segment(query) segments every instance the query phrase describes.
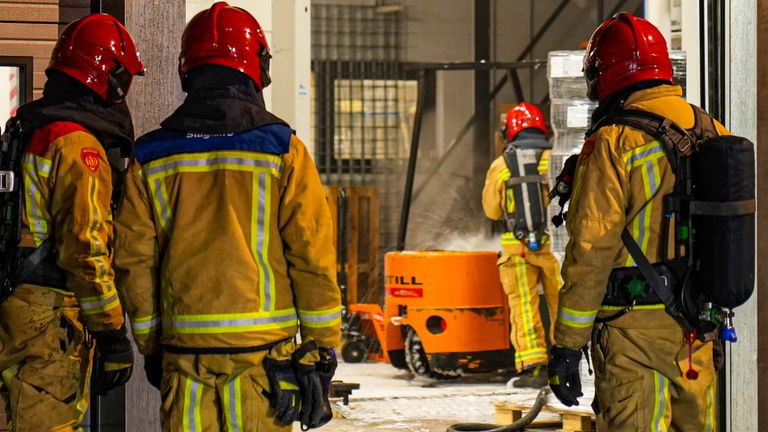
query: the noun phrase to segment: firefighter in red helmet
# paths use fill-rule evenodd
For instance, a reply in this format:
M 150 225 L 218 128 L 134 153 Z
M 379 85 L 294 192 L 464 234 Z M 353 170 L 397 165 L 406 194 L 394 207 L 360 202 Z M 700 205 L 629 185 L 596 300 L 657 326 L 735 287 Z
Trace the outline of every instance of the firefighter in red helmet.
M 494 161 L 488 171 L 484 188 L 482 203 L 486 216 L 493 220 L 503 220 L 507 230 L 502 236 L 502 255 L 498 262 L 502 285 L 508 298 L 510 308 L 511 340 L 515 350 L 516 368 L 521 374 L 511 383 L 515 387 L 528 387 L 539 388 L 547 385 L 547 333 L 540 317 L 538 285 L 542 284 L 550 317 L 557 312 L 557 294 L 560 287 L 559 264 L 550 249 L 549 238 L 546 232 L 547 178 L 550 150 L 544 117 L 538 108 L 526 102 L 522 102 L 507 112 L 502 135 L 506 145 L 503 154 Z
M 22 200 L 19 211 L 20 241 L 3 237 L 7 259 L 17 259 L 22 265 L 3 275 L 6 284 L 0 309 L 0 369 L 2 376 L 0 391 L 11 431 L 79 431 L 89 400 L 89 380 L 92 393 L 103 394 L 125 383 L 132 373 L 133 357 L 112 272 L 113 230 L 111 208 L 113 185 L 113 174 L 106 151 L 116 147 L 130 152 L 134 139 L 132 121 L 125 100 L 134 76 L 143 74 L 144 68 L 132 38 L 120 21 L 106 14 L 93 14 L 71 23 L 63 31 L 52 53 L 42 98 L 22 106 L 5 127 L 7 148 L 23 148 L 20 168 Z
M 655 271 L 663 271 L 665 198 L 673 193 L 676 175 L 659 140 L 635 127 L 600 121 L 628 110 L 645 111 L 669 120 L 686 129 L 694 128 L 694 110 L 683 97 L 681 87 L 673 84 L 673 70 L 663 35 L 650 22 L 627 13 L 620 13 L 605 21 L 592 35 L 586 51 L 583 70 L 588 86 L 588 97 L 600 103 L 592 118 L 593 125 L 578 160 L 566 225 L 570 236 L 562 271 L 564 285 L 560 292 L 554 344 L 550 360 L 550 386 L 557 397 L 566 405 L 575 405 L 582 394 L 578 364 L 590 341 L 595 374 L 597 426 L 599 430 L 622 431 L 655 430 L 716 430 L 716 374 L 713 362 L 713 345 L 688 338 L 681 325 L 665 310 L 665 306 L 644 276 L 625 244 L 637 246 Z M 689 379 L 685 373 L 689 368 L 689 347 L 693 367 L 698 373 L 698 379 Z M 715 131 L 721 135 L 729 133 L 714 120 Z
M 317 170 L 306 148 L 285 122 L 266 110 L 262 91 L 269 83 L 269 47 L 258 21 L 244 10 L 219 1 L 193 17 L 182 34 L 179 74 L 187 96 L 183 104 L 155 130 L 137 140 L 134 159 L 129 164 L 125 190 L 117 217 L 116 265 L 118 282 L 138 348 L 145 356 L 147 377 L 162 393 L 161 419 L 164 430 L 290 431 L 292 422 L 299 421 L 305 429 L 324 425 L 332 416 L 327 397 L 335 366 L 334 348 L 340 341 L 341 310 L 330 214 Z M 300 333 L 301 345 L 294 339 Z

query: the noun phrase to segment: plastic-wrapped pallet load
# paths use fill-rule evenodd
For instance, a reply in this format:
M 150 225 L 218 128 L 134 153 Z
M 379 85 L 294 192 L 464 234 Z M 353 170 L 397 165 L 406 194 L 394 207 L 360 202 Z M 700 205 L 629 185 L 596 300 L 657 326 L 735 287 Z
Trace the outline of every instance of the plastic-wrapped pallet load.
M 669 55 L 672 63 L 673 71 L 673 76 L 674 82 L 682 87 L 684 96 L 687 94 L 686 89 L 686 65 L 687 59 L 686 52 L 682 50 L 670 50 Z
M 554 133 L 554 142 L 549 171 L 550 175 L 550 184 L 554 184 L 554 179 L 560 172 L 564 162 L 569 156 L 579 153 L 584 142 L 584 135 L 590 124 L 591 115 L 597 104 L 586 98 L 587 89 L 585 80 L 582 73 L 584 50 L 576 51 L 553 51 L 548 54 L 548 75 L 551 104 L 550 119 L 551 127 Z M 556 228 L 550 224 L 551 244 L 553 252 L 558 256 L 562 258 L 568 238 L 565 227 Z M 550 216 L 559 213 L 559 208 L 556 200 L 550 204 L 549 212 Z
M 597 104 L 586 98 L 587 89 L 582 70 L 584 50 L 574 51 L 553 51 L 548 54 L 548 76 L 551 102 L 550 121 L 554 136 L 554 143 L 550 165 L 550 185 L 554 185 L 554 179 L 561 171 L 564 161 L 571 155 L 579 153 L 584 142 L 584 136 L 590 124 L 591 115 Z M 686 51 L 672 50 L 669 54 L 672 62 L 674 82 L 682 86 L 684 94 L 686 89 Z M 564 253 L 568 237 L 565 227 L 555 228 L 550 221 L 551 244 L 553 252 L 561 258 Z M 560 212 L 556 200 L 549 206 L 549 215 L 551 216 Z

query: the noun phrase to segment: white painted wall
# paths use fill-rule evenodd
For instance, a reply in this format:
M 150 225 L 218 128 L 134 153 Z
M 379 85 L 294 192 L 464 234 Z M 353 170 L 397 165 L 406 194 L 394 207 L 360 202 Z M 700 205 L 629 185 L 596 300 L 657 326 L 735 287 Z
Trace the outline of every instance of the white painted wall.
M 691 103 L 701 105 L 700 49 L 699 24 L 699 3 L 694 1 L 681 1 L 680 5 L 681 11 L 681 49 L 686 51 L 686 99 Z M 673 13 L 672 0 L 646 0 L 644 9 L 645 17 L 659 29 L 669 44 L 671 44 L 672 36 L 672 29 L 671 22 Z
M 729 24 L 727 32 L 728 57 L 726 60 L 728 112 L 729 127 L 733 133 L 743 136 L 760 145 L 757 141 L 757 101 L 755 89 L 757 85 L 757 0 L 740 0 L 728 3 Z M 736 310 L 735 326 L 740 340 L 735 344 L 729 344 L 728 351 L 729 363 L 727 373 L 727 388 L 728 414 L 726 430 L 736 432 L 758 432 L 757 378 L 758 368 L 757 363 L 758 331 L 757 298 L 758 292 L 755 288 L 755 293 L 750 301 Z

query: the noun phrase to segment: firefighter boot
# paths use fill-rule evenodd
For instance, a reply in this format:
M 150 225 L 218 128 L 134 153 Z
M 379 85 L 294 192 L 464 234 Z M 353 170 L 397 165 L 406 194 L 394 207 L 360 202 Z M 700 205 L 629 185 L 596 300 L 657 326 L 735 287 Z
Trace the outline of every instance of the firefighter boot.
M 534 388 L 539 389 L 548 385 L 548 371 L 546 365 L 539 365 L 523 370 L 516 379 L 512 380 L 512 386 L 515 388 Z

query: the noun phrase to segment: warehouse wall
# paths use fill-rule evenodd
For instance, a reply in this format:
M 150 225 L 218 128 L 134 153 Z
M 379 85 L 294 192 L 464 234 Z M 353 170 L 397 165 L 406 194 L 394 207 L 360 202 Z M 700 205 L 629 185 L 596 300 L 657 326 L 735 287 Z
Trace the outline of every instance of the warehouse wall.
M 440 170 L 440 174 L 429 184 L 423 196 L 413 204 L 407 246 L 411 248 L 438 248 L 457 245 L 470 248 L 474 242 L 485 248 L 493 242 L 483 241 L 490 233 L 489 225 L 482 214 L 476 189 L 483 180 L 473 177 L 470 161 L 475 157 L 472 142 L 473 136 L 470 132 L 459 144 L 459 148 Z M 474 1 L 452 0 L 404 0 L 404 62 L 473 61 L 475 49 L 474 32 Z M 438 159 L 474 112 L 474 72 L 437 72 L 433 106 L 427 111 L 421 138 L 421 152 L 416 187 L 420 184 L 424 174 Z M 514 62 L 562 0 L 492 0 L 491 61 Z M 598 23 L 597 1 L 571 0 L 527 58 L 532 59 L 546 59 L 550 50 L 578 49 L 581 42 L 587 40 Z M 545 67 L 537 71 L 519 70 L 525 99 L 538 104 L 549 93 Z M 504 107 L 517 102 L 512 86 L 507 85 L 491 106 L 491 130 L 498 130 Z M 641 12 L 641 0 L 604 0 L 604 14 L 608 13 L 621 3 L 621 10 Z M 492 74 L 491 88 L 506 72 L 498 71 Z M 488 137 L 488 164 L 495 144 L 493 137 Z M 548 118 L 548 106 L 544 105 L 542 109 Z
M 7 56 L 33 56 L 34 74 L 34 98 L 40 97 L 45 80 L 44 71 L 49 61 L 51 52 L 60 32 L 66 24 L 89 13 L 90 7 L 90 0 L 17 0 L 13 1 L 0 1 L 0 55 Z

